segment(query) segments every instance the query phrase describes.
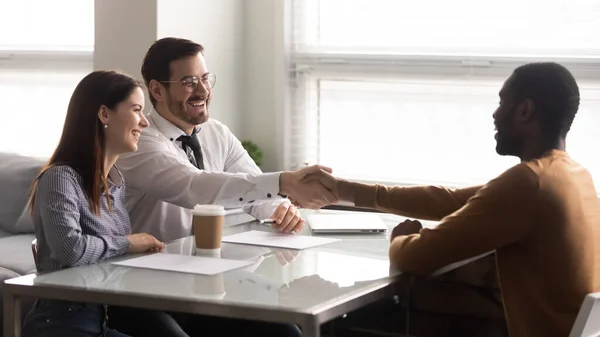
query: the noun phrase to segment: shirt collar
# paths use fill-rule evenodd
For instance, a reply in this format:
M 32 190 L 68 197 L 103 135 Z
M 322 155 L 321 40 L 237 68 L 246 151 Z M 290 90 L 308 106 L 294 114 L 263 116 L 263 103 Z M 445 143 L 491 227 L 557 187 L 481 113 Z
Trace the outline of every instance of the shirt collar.
M 112 167 L 109 172 L 108 177 L 111 177 L 108 181 L 109 188 L 114 187 L 118 187 L 122 186 L 124 181 L 123 177 L 121 173 L 116 166 L 112 166 Z
M 115 192 L 115 189 L 119 189 L 124 183 L 124 179 L 121 173 L 116 166 L 113 165 L 111 169 L 109 170 L 107 182 L 108 188 L 112 199 L 112 193 Z M 102 195 L 106 195 L 107 191 L 103 189 L 102 190 Z
M 162 116 L 154 109 L 151 110 L 150 117 L 151 121 L 159 132 L 160 132 L 166 137 L 173 141 L 177 140 L 177 138 L 183 135 L 187 135 L 185 132 L 167 120 Z M 191 136 L 195 135 L 199 132 L 200 128 L 199 126 L 196 126 Z

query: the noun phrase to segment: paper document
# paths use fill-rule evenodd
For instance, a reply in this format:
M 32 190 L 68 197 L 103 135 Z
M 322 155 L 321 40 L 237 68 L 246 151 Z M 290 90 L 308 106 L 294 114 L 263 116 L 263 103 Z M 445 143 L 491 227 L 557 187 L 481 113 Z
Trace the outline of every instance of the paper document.
M 327 244 L 334 242 L 340 241 L 340 239 L 335 239 L 309 236 L 299 235 L 268 232 L 252 230 L 247 232 L 226 236 L 222 238 L 223 242 L 273 247 L 299 250 Z
M 184 255 L 174 254 L 159 253 L 117 262 L 113 262 L 113 264 L 122 266 L 151 269 L 188 273 L 204 275 L 213 275 L 254 264 L 256 261 L 246 261 Z

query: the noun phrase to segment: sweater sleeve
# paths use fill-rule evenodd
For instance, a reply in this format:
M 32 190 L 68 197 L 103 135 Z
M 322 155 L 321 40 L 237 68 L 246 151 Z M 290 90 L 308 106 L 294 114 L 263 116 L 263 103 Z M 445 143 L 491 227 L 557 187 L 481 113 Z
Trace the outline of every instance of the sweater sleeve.
M 488 252 L 517 242 L 526 237 L 531 230 L 533 219 L 538 208 L 539 184 L 537 175 L 525 164 L 518 164 L 481 188 L 461 209 L 442 219 L 439 225 L 432 229 L 422 229 L 419 234 L 397 237 L 393 239 L 389 250 L 390 263 L 398 269 L 416 274 L 426 275 L 446 265 Z
M 371 185 L 356 183 L 352 183 L 354 192 L 354 204 L 359 207 L 363 207 L 381 210 L 385 212 L 397 214 L 403 216 L 421 219 L 438 221 L 460 209 L 482 186 L 477 186 L 459 189 L 450 189 L 442 187 L 432 186 L 396 187 L 388 187 L 380 185 Z

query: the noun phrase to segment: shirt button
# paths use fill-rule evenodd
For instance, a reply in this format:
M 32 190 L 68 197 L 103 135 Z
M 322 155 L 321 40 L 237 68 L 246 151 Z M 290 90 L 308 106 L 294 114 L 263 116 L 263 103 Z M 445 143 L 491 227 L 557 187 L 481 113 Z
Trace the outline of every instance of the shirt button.
M 267 197 L 270 198 L 272 197 L 271 193 L 267 193 Z
M 239 201 L 242 202 L 243 200 L 242 196 L 241 198 L 240 196 Z

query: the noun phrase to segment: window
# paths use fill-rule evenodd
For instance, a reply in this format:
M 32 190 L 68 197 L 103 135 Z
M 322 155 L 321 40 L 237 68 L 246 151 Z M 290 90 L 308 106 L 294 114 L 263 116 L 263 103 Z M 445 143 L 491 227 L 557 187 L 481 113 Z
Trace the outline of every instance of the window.
M 3 121 L 0 125 L 0 151 L 40 157 L 49 157 L 55 148 L 60 137 L 69 100 L 76 85 L 93 68 L 92 55 L 94 44 L 94 25 L 93 0 L 8 0 L 0 2 L 0 31 L 4 32 L 0 38 L 0 115 Z
M 407 1 L 389 0 L 291 0 L 291 74 L 292 102 L 289 168 L 305 162 L 317 162 L 332 167 L 339 176 L 360 180 L 402 184 L 429 183 L 456 186 L 484 183 L 519 161 L 515 158 L 498 156 L 495 152 L 494 129 L 492 115 L 498 104 L 498 93 L 504 81 L 518 65 L 533 61 L 554 60 L 566 65 L 578 80 L 582 99 L 579 112 L 567 140 L 568 150 L 574 158 L 588 168 L 600 184 L 600 158 L 594 150 L 600 138 L 600 2 L 593 0 L 509 0 L 496 2 L 469 0 L 446 1 L 442 0 Z

